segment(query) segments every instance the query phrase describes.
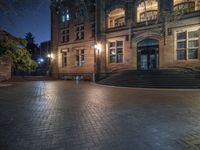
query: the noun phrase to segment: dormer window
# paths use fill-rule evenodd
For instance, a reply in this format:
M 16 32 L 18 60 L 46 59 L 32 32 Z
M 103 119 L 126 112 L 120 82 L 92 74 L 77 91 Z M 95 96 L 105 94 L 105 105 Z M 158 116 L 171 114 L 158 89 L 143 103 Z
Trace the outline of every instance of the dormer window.
M 118 8 L 113 10 L 109 13 L 108 18 L 108 28 L 113 28 L 123 26 L 125 25 L 125 10 L 121 8 Z
M 152 20 L 156 20 L 158 16 L 158 1 L 156 0 L 145 0 L 143 1 L 138 5 L 137 10 L 137 22 L 143 22 Z
M 64 10 L 62 14 L 62 18 L 61 18 L 63 23 L 69 21 L 70 19 L 69 10 L 67 9 L 68 10 Z

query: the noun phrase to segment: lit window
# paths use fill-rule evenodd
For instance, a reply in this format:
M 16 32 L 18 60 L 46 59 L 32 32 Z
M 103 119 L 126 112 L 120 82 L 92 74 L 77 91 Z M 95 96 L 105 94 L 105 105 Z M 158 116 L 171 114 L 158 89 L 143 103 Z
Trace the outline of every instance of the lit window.
M 84 39 L 84 25 L 79 25 L 75 27 L 76 39 L 76 40 L 80 40 Z
M 63 23 L 69 21 L 70 19 L 69 10 L 64 10 L 62 14 L 62 18 L 61 18 Z
M 116 41 L 114 42 L 109 42 L 109 62 L 112 63 L 122 63 L 123 61 L 123 41 Z
M 116 50 L 111 48 L 110 50 L 109 48 L 110 54 L 110 63 L 112 63 L 116 62 Z
M 61 30 L 61 41 L 62 43 L 67 42 L 69 42 L 69 29 L 63 29 L 65 30 Z
M 76 49 L 76 59 L 75 66 L 83 66 L 85 62 L 85 54 L 83 53 L 85 53 L 84 49 Z
M 143 22 L 145 21 L 156 20 L 158 16 L 158 1 L 156 0 L 145 0 L 143 1 L 138 5 L 137 10 L 137 22 Z
M 176 15 L 186 14 L 192 12 L 200 10 L 200 0 L 174 0 L 174 11 Z
M 123 26 L 125 25 L 125 10 L 121 8 L 118 8 L 113 10 L 109 13 L 108 18 L 108 28 L 111 28 Z
M 198 30 L 196 31 L 186 31 L 178 33 L 177 32 L 176 39 L 176 48 L 177 60 L 181 60 L 194 59 L 198 59 L 199 40 L 199 35 Z
M 158 13 L 157 15 L 158 12 L 154 10 L 151 11 L 145 12 L 144 12 L 140 14 L 140 22 L 143 22 L 147 20 L 148 21 L 152 20 L 156 20 L 157 18 Z

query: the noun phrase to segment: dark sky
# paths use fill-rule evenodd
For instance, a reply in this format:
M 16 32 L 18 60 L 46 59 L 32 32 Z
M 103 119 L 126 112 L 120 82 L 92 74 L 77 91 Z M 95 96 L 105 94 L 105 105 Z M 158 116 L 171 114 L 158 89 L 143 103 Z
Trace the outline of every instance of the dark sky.
M 24 6 L 23 8 L 18 11 L 16 9 L 17 13 L 15 15 L 15 11 L 12 11 L 8 14 L 3 14 L 5 15 L 0 14 L 0 25 L 1 29 L 3 29 L 7 31 L 15 36 L 20 37 L 24 37 L 27 32 L 31 32 L 35 37 L 35 41 L 39 44 L 40 42 L 50 40 L 50 0 L 34 0 L 31 2 L 23 4 Z

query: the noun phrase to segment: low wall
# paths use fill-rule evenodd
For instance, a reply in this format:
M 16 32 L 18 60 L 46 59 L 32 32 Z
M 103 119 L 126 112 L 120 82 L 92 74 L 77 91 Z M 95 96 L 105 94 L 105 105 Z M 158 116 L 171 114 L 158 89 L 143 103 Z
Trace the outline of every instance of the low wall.
M 183 62 L 175 63 L 171 65 L 168 66 L 168 68 L 174 68 L 179 70 L 192 71 L 199 72 L 200 74 L 200 61 L 195 61 L 191 62 Z
M 3 81 L 11 79 L 11 62 L 8 58 L 4 57 L 0 57 L 0 81 Z

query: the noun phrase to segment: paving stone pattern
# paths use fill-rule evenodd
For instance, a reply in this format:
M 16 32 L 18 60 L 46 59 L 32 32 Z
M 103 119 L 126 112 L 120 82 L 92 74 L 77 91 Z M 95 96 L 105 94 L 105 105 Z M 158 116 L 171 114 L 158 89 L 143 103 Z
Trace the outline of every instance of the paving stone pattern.
M 106 87 L 88 83 L 81 83 L 77 86 L 74 82 L 62 81 L 48 81 L 46 82 L 39 81 L 33 82 L 14 83 L 12 86 L 0 88 L 0 150 L 200 150 L 200 90 L 181 90 L 177 91 L 169 90 L 149 90 Z

